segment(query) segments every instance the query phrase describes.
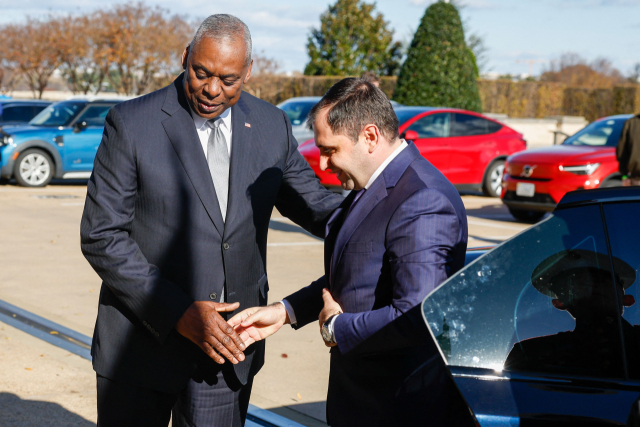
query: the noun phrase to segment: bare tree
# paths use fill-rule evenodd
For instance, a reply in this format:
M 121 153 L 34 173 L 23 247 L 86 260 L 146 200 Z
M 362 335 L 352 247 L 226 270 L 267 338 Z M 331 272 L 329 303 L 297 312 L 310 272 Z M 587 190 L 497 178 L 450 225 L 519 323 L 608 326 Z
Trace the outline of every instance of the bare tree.
M 564 53 L 557 59 L 551 61 L 548 67 L 545 68 L 540 78 L 541 81 L 556 82 L 561 82 L 574 87 L 599 88 L 609 88 L 624 83 L 625 80 L 621 72 L 615 68 L 610 61 L 605 58 L 598 58 L 590 63 L 576 53 Z

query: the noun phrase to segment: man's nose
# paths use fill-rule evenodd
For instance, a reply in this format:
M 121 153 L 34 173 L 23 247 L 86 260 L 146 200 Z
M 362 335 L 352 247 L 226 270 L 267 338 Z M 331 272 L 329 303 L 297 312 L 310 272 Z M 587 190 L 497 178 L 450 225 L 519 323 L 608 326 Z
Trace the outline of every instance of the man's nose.
M 218 77 L 214 77 L 210 79 L 209 79 L 207 83 L 204 87 L 203 90 L 208 97 L 210 98 L 214 98 L 218 96 L 220 94 L 221 90 L 221 84 L 220 79 L 216 78 Z
M 319 166 L 321 171 L 325 171 L 329 166 L 329 158 L 328 156 L 320 155 L 320 157 Z

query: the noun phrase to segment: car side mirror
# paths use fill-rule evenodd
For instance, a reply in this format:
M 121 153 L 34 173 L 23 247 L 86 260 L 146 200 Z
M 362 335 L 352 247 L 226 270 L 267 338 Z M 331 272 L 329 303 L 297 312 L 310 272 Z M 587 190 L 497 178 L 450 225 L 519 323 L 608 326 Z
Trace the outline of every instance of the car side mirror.
M 76 133 L 78 133 L 87 128 L 88 125 L 86 121 L 81 121 L 83 122 L 78 122 L 74 124 L 73 128 L 73 132 Z
M 416 131 L 410 130 L 408 130 L 404 132 L 402 136 L 405 140 L 410 141 L 414 141 L 420 138 Z

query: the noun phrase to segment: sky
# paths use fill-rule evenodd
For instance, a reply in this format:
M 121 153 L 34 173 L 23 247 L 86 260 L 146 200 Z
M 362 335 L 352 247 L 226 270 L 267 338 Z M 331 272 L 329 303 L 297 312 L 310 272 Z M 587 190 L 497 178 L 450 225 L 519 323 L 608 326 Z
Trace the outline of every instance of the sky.
M 634 64 L 640 63 L 640 0 L 460 0 L 462 17 L 467 31 L 481 36 L 487 49 L 486 55 L 488 62 L 485 70 L 501 74 L 522 74 L 531 72 L 538 76 L 552 60 L 567 52 L 577 53 L 589 61 L 599 58 L 607 58 L 624 74 L 629 74 Z M 148 5 L 156 5 L 193 19 L 201 19 L 213 13 L 229 13 L 237 16 L 248 25 L 252 33 L 254 51 L 279 61 L 282 71 L 303 71 L 308 58 L 305 50 L 310 27 L 319 27 L 321 14 L 334 0 L 226 0 L 145 0 Z M 0 0 L 0 24 L 23 21 L 27 16 L 45 16 L 50 13 L 59 14 L 75 14 L 87 12 L 121 2 L 110 0 Z M 378 0 L 376 10 L 381 13 L 390 24 L 396 39 L 409 43 L 426 9 L 435 0 Z

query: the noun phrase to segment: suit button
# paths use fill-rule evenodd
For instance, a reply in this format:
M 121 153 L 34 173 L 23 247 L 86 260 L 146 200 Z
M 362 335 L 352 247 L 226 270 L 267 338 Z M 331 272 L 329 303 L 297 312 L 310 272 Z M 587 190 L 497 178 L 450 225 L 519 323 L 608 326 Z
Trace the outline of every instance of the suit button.
M 230 247 L 230 245 L 226 242 L 224 243 L 223 244 L 223 248 L 224 250 L 228 250 Z
M 148 324 L 146 321 L 143 321 L 143 325 L 146 327 Z
M 213 300 L 217 299 L 217 293 L 214 292 L 209 295 L 209 296 L 211 300 Z
M 155 336 L 158 337 L 159 337 L 159 333 L 157 332 L 155 332 Z

